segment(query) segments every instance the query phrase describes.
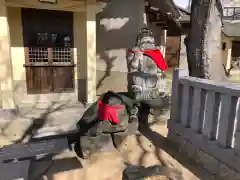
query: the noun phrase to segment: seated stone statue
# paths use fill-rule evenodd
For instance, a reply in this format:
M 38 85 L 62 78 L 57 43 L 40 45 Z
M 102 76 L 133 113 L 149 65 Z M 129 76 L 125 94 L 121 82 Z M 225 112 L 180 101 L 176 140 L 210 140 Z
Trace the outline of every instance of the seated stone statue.
M 138 128 L 137 109 L 134 103 L 135 101 L 130 98 L 124 93 L 116 93 L 109 91 L 104 94 L 94 103 L 86 110 L 82 117 L 77 124 L 79 131 L 79 136 L 76 144 L 75 145 L 75 151 L 79 154 L 80 150 L 84 155 L 80 156 L 87 157 L 92 153 L 97 151 L 103 146 L 111 141 L 111 134 L 123 132 L 127 132 L 129 127 L 129 123 L 135 123 L 136 126 L 135 129 L 136 132 Z
M 157 99 L 162 96 L 164 90 L 161 84 L 165 76 L 165 72 L 168 68 L 168 67 L 159 49 L 155 45 L 154 38 L 151 31 L 147 28 L 143 28 L 140 32 L 139 36 L 138 36 L 136 45 L 130 50 L 129 49 L 127 53 L 128 71 L 129 69 L 128 78 L 128 89 L 129 93 L 133 96 L 133 99 L 138 100 L 142 102 L 148 102 L 148 103 L 152 100 Z

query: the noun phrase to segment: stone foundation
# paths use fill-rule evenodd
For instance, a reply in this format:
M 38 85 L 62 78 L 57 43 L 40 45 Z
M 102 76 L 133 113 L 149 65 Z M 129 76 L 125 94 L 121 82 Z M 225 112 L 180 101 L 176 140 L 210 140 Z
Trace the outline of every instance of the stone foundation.
M 209 171 L 218 178 L 222 179 L 223 180 L 235 180 L 240 179 L 240 173 L 238 170 L 239 165 L 235 170 L 234 168 L 229 166 L 229 162 L 224 162 L 223 159 L 217 157 L 219 153 L 218 151 L 213 152 L 209 151 L 209 149 L 203 147 L 199 147 L 201 143 L 195 142 L 193 136 L 188 136 L 188 138 L 185 136 L 187 133 L 184 135 L 180 135 L 180 133 L 176 133 L 175 129 L 173 127 L 171 130 L 171 124 L 169 127 L 168 139 L 175 144 L 178 149 L 178 151 L 184 154 L 189 158 L 201 164 L 205 169 Z M 187 131 L 185 132 L 190 131 L 186 128 L 183 128 Z M 222 147 L 218 147 L 219 149 Z M 230 150 L 228 151 L 232 151 L 234 150 Z

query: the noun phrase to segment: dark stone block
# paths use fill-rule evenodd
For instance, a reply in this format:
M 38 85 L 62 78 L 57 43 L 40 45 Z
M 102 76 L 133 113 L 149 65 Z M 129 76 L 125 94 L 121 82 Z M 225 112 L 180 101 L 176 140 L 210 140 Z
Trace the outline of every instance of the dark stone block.
M 178 171 L 172 168 L 169 168 L 158 165 L 155 165 L 150 167 L 136 166 L 130 165 L 124 170 L 123 175 L 123 180 L 143 180 L 147 178 L 154 177 L 154 179 L 163 179 L 168 180 L 166 179 L 178 180 L 183 179 L 181 173 Z
M 109 146 L 109 144 L 112 144 L 112 139 L 110 134 L 102 134 L 94 137 L 88 136 L 80 136 L 79 140 L 76 143 L 74 149 L 77 155 L 81 158 L 87 158 L 93 154 L 99 151 L 103 151 L 105 145 Z
M 25 144 L 14 144 L 3 147 L 0 152 L 0 162 L 3 161 L 7 161 L 15 159 L 26 159 L 34 157 L 40 154 L 49 154 L 58 153 L 65 149 L 68 149 L 69 145 L 68 146 L 68 141 L 66 137 L 59 137 L 61 138 L 49 139 L 41 140 Z
M 141 167 L 130 165 L 124 170 L 123 175 L 123 179 L 126 180 L 144 180 L 145 178 L 159 175 L 161 167 L 162 166 L 158 166 L 158 165 L 146 168 L 139 166 Z

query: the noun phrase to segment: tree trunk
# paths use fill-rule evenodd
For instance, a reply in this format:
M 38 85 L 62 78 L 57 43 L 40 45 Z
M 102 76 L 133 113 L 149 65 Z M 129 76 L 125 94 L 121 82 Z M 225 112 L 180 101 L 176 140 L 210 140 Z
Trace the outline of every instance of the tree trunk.
M 208 79 L 212 79 L 217 81 L 221 81 L 226 80 L 226 77 L 222 62 L 222 47 L 221 49 L 222 43 L 221 39 L 222 27 L 222 6 L 220 0 L 193 0 L 191 6 L 191 28 L 189 33 L 185 40 L 186 47 L 187 51 L 187 55 L 189 71 L 189 75 L 194 77 L 198 77 Z

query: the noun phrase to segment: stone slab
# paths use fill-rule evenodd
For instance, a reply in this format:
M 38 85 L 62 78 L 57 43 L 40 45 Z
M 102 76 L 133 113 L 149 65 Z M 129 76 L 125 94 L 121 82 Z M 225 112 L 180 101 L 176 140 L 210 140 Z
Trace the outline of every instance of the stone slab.
M 112 151 L 113 149 L 115 150 L 114 146 L 112 142 L 112 138 L 110 134 L 102 134 L 94 137 L 88 136 L 80 136 L 75 145 L 75 147 L 74 149 L 76 153 L 80 158 L 84 158 L 85 159 L 91 156 L 91 155 L 100 151 Z
M 28 180 L 28 172 L 30 165 L 30 161 L 28 160 L 26 161 L 24 161 L 13 163 L 0 164 L 0 179 L 3 180 Z
M 41 154 L 48 154 L 57 153 L 62 151 L 68 148 L 68 141 L 66 137 L 61 137 L 63 138 L 54 139 L 42 140 L 37 142 L 31 143 L 21 144 L 17 144 L 9 145 L 0 149 L 0 162 L 14 159 L 18 159 L 29 158 L 34 157 Z

